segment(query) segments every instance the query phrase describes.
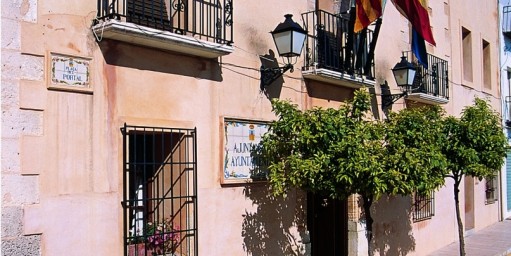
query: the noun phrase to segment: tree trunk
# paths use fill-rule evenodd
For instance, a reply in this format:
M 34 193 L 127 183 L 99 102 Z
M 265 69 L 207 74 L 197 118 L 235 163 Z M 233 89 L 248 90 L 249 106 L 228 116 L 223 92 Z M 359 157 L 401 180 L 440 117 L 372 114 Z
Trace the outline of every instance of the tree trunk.
M 456 176 L 454 178 L 455 182 L 454 187 L 454 195 L 456 211 L 457 221 L 458 225 L 459 241 L 459 248 L 460 256 L 464 256 L 466 255 L 465 250 L 464 233 L 463 224 L 461 217 L 459 203 L 459 195 L 460 189 L 459 191 L 459 186 L 461 182 L 461 178 L 460 178 Z
M 373 256 L 372 245 L 372 236 L 373 238 L 372 229 L 373 220 L 372 218 L 370 209 L 374 198 L 363 195 L 362 194 L 364 212 L 365 216 L 366 224 L 366 236 L 368 244 L 368 254 L 369 256 Z

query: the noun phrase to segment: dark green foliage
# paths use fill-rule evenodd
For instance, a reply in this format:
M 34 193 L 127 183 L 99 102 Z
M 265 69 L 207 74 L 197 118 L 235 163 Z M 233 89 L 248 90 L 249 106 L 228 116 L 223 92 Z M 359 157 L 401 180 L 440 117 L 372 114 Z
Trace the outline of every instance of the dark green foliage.
M 507 140 L 501 129 L 499 114 L 491 109 L 488 103 L 481 99 L 476 99 L 475 104 L 464 109 L 462 115 L 459 119 L 452 117 L 447 118 L 445 127 L 448 140 L 443 149 L 444 153 L 449 161 L 448 168 L 456 178 L 461 179 L 461 176 L 467 175 L 479 178 L 490 177 L 494 176 L 502 166 L 507 150 Z
M 443 110 L 437 106 L 405 109 L 397 113 L 391 113 L 386 123 L 386 136 L 387 148 L 386 146 L 387 164 L 386 168 L 389 173 L 401 176 L 403 180 L 397 185 L 392 188 L 392 194 L 409 195 L 414 192 L 427 193 L 438 188 L 444 184 L 444 176 L 448 174 L 446 158 L 441 152 L 441 148 L 445 141 L 445 136 L 442 132 L 444 128 L 444 121 Z
M 262 139 L 263 155 L 269 160 L 270 182 L 275 193 L 282 194 L 290 187 L 296 187 L 335 198 L 344 198 L 355 193 L 377 199 L 381 194 L 408 195 L 417 190 L 428 191 L 442 185 L 446 161 L 440 151 L 443 112 L 437 107 L 413 109 L 408 109 L 392 114 L 386 122 L 369 119 L 370 102 L 368 92 L 356 91 L 354 99 L 337 109 L 324 109 L 316 108 L 302 112 L 294 105 L 284 101 L 273 101 L 273 108 L 279 119 L 271 124 L 270 132 Z
M 459 215 L 458 197 L 459 185 L 464 174 L 481 178 L 494 176 L 502 165 L 507 148 L 507 141 L 500 127 L 499 115 L 491 109 L 487 102 L 477 98 L 474 105 L 466 108 L 463 112 L 461 118 L 445 117 L 441 108 L 437 106 L 405 109 L 395 113 L 390 113 L 386 121 L 371 120 L 369 94 L 364 91 L 356 91 L 353 99 L 337 109 L 328 109 L 314 108 L 310 110 L 302 111 L 289 102 L 272 100 L 273 111 L 279 118 L 270 125 L 270 132 L 265 135 L 261 143 L 260 153 L 269 163 L 269 173 L 271 187 L 276 195 L 285 194 L 289 188 L 294 187 L 333 198 L 345 198 L 353 194 L 360 194 L 366 214 L 368 241 L 372 238 L 372 220 L 369 209 L 373 201 L 378 199 L 382 194 L 395 195 L 410 195 L 415 192 L 428 193 L 444 185 L 446 176 L 455 179 L 455 199 Z
M 442 111 L 438 107 L 406 110 L 392 114 L 386 122 L 371 119 L 369 94 L 364 91 L 356 91 L 353 100 L 337 109 L 324 109 L 316 108 L 304 111 L 298 110 L 296 105 L 281 101 L 272 101 L 273 109 L 278 117 L 277 121 L 272 122 L 270 132 L 265 135 L 262 141 L 262 155 L 269 161 L 270 183 L 275 194 L 284 194 L 291 186 L 333 198 L 345 198 L 353 194 L 359 194 L 362 199 L 365 215 L 368 242 L 372 240 L 372 219 L 370 209 L 373 202 L 383 194 L 396 195 L 409 195 L 416 191 L 427 192 L 443 184 L 444 179 L 445 159 L 440 151 L 440 145 L 443 141 L 442 133 Z M 369 245 L 368 254 L 373 255 Z
M 481 179 L 495 176 L 503 165 L 507 150 L 507 140 L 501 128 L 499 114 L 493 110 L 487 102 L 481 99 L 475 99 L 475 105 L 464 108 L 461 118 L 448 117 L 445 121 L 444 132 L 447 142 L 443 144 L 442 151 L 447 160 L 447 169 L 451 174 L 447 176 L 453 178 L 454 182 L 454 194 L 460 244 L 460 255 L 465 255 L 464 244 L 463 224 L 461 218 L 459 203 L 459 188 L 464 176 L 467 175 Z

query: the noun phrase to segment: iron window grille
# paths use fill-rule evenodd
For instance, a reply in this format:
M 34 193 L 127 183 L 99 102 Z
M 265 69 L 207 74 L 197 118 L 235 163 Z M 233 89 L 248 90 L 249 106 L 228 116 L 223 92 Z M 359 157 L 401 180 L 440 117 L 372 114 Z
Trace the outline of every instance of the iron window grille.
M 497 201 L 498 201 L 498 189 L 497 185 L 498 181 L 497 182 L 497 177 L 492 177 L 490 178 L 486 178 L 485 187 L 485 203 L 487 204 L 491 204 Z
M 142 26 L 153 28 L 178 34 L 192 36 L 202 40 L 231 45 L 233 42 L 233 0 L 98 0 L 97 13 L 98 20 L 105 21 L 109 19 L 114 19 L 136 24 Z
M 423 195 L 419 193 L 415 193 L 412 197 L 413 198 L 412 205 L 412 218 L 413 222 L 417 222 L 432 218 L 433 217 L 435 213 L 434 197 L 434 193 L 432 190 L 429 194 L 425 194 Z
M 370 44 L 373 39 L 373 31 L 368 28 L 366 33 L 354 33 L 350 28 L 350 19 L 340 14 L 332 14 L 322 10 L 317 10 L 301 14 L 304 22 L 304 28 L 309 32 L 305 44 L 306 57 L 303 70 L 312 70 L 316 68 L 322 68 L 356 77 L 364 77 L 367 79 L 374 80 L 374 59 L 369 60 L 369 52 Z
M 435 56 L 428 53 L 427 55 L 428 63 L 428 68 L 425 67 L 419 64 L 412 52 L 407 52 L 407 59 L 412 61 L 410 62 L 415 65 L 417 69 L 416 74 L 412 88 L 407 88 L 408 93 L 422 93 L 442 98 L 449 99 L 448 71 L 448 63 L 447 61 Z
M 133 256 L 173 253 L 190 256 L 198 255 L 197 218 L 197 176 L 196 129 L 182 129 L 136 126 L 125 125 L 121 129 L 123 137 L 123 209 L 124 255 Z M 155 230 L 159 225 L 163 230 Z

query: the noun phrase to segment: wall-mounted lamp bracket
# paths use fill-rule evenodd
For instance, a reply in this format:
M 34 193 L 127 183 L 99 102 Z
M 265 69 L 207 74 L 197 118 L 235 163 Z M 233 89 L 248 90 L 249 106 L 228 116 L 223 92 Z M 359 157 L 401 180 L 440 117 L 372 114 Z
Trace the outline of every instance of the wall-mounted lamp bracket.
M 405 92 L 398 94 L 391 94 L 386 80 L 381 86 L 382 90 L 382 109 L 387 109 L 400 98 L 407 96 L 408 92 L 414 90 L 411 90 L 414 84 L 417 68 L 415 65 L 407 61 L 406 56 L 403 54 L 400 61 L 391 69 L 393 74 L 396 81 L 397 86 L 401 88 Z
M 266 86 L 270 85 L 273 82 L 280 77 L 286 72 L 289 70 L 291 71 L 289 72 L 293 72 L 293 65 L 291 64 L 286 64 L 285 66 L 281 67 L 275 67 L 267 68 L 263 66 L 261 66 L 260 71 L 261 75 L 260 82 L 260 87 L 261 91 L 264 91 Z
M 404 93 L 397 94 L 393 94 L 381 95 L 382 99 L 382 109 L 386 109 L 391 106 L 398 100 L 401 98 L 406 96 L 407 94 L 407 92 L 402 92 Z

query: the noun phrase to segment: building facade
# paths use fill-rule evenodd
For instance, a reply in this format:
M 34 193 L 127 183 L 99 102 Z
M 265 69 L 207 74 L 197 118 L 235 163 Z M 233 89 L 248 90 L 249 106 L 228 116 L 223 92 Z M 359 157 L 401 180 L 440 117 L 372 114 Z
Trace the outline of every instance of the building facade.
M 477 97 L 487 98 L 495 109 L 501 112 L 498 5 L 497 1 L 430 1 L 428 10 L 437 46 L 427 45 L 429 68 L 421 68 L 413 91 L 384 108 L 381 103 L 400 91 L 395 84 L 391 69 L 404 53 L 412 63 L 415 59 L 410 53 L 411 25 L 388 0 L 381 25 L 375 24 L 358 34 L 351 33 L 353 7 L 349 1 L 323 0 L 242 1 L 230 0 L 122 0 L 70 1 L 42 0 L 20 0 L 2 4 L 2 255 L 142 255 L 164 248 L 181 255 L 367 255 L 363 221 L 355 196 L 346 201 L 331 201 L 295 190 L 284 198 L 273 198 L 250 150 L 275 117 L 271 110 L 271 98 L 288 99 L 304 110 L 314 107 L 336 107 L 352 97 L 355 89 L 365 88 L 372 93 L 374 117 L 385 118 L 385 111 L 428 104 L 441 104 L 448 114 L 457 115 Z M 446 185 L 429 198 L 383 198 L 373 206 L 375 253 L 383 255 L 426 255 L 457 240 L 452 182 L 447 180 Z M 464 180 L 461 208 L 466 231 L 478 230 L 500 220 L 500 206 L 488 189 L 489 183 L 468 177 Z M 269 32 L 284 20 L 284 14 L 288 14 L 308 32 L 302 55 L 292 62 L 295 70 L 262 85 L 261 79 L 283 64 Z

